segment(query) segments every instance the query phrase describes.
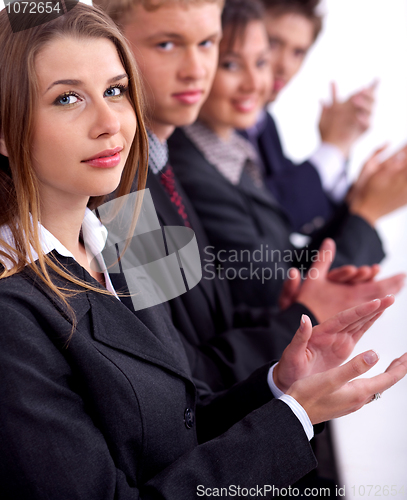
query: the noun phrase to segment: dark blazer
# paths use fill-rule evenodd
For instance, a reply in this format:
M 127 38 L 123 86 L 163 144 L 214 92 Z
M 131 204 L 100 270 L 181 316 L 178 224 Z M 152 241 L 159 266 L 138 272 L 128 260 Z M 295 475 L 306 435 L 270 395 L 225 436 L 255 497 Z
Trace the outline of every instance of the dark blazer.
M 199 284 L 184 294 L 166 303 L 175 326 L 181 334 L 192 370 L 194 376 L 205 381 L 215 390 L 222 389 L 246 378 L 256 369 L 272 359 L 279 359 L 283 351 L 291 340 L 298 327 L 302 314 L 308 314 L 316 325 L 316 320 L 308 309 L 300 304 L 295 304 L 282 313 L 268 307 L 233 307 L 229 288 L 235 284 L 219 279 L 210 266 L 205 265 L 205 250 L 209 245 L 204 231 L 194 210 L 181 186 L 177 184 L 177 188 L 183 199 L 189 219 L 196 236 L 203 264 L 203 277 Z M 157 176 L 149 172 L 147 186 L 150 190 L 160 222 L 164 226 L 183 226 L 183 221 L 168 196 Z M 132 305 L 126 302 L 131 310 Z
M 191 200 L 209 239 L 214 248 L 213 253 L 220 260 L 229 257 L 228 261 L 223 263 L 224 271 L 233 281 L 231 288 L 233 299 L 236 304 L 244 303 L 253 306 L 265 306 L 277 303 L 282 284 L 289 267 L 297 264 L 303 272 L 310 266 L 323 239 L 328 236 L 334 238 L 337 244 L 337 254 L 334 265 L 353 264 L 357 266 L 380 262 L 384 256 L 380 239 L 374 228 L 361 218 L 349 214 L 346 205 L 336 211 L 335 218 L 314 236 L 311 243 L 304 249 L 295 249 L 290 242 L 292 227 L 284 210 L 267 189 L 262 189 L 255 186 L 250 176 L 244 171 L 238 186 L 233 185 L 212 165 L 206 160 L 202 154 L 186 136 L 182 130 L 177 129 L 169 141 L 170 159 L 177 177 Z
M 76 318 L 76 329 L 72 331 L 71 314 L 64 304 L 27 269 L 0 282 L 0 420 L 0 487 L 2 499 L 53 500 L 75 499 L 100 500 L 160 499 L 189 500 L 196 497 L 198 484 L 212 488 L 233 485 L 252 487 L 263 485 L 287 486 L 316 466 L 310 445 L 299 421 L 285 403 L 272 399 L 266 381 L 267 366 L 230 391 L 216 395 L 196 388 L 179 338 L 163 308 L 158 315 L 156 309 L 144 323 L 114 297 L 86 291 L 78 292 L 68 300 Z M 73 260 L 53 254 L 74 275 L 97 286 L 97 282 Z M 75 286 L 53 276 L 56 283 L 75 290 Z
M 305 161 L 300 164 L 295 164 L 284 155 L 278 131 L 274 119 L 270 114 L 266 113 L 264 127 L 258 137 L 255 146 L 260 156 L 264 170 L 265 184 L 284 209 L 289 218 L 293 231 L 311 233 L 315 231 L 314 221 L 318 223 L 319 227 L 333 216 L 337 206 L 329 199 L 322 186 L 319 174 L 311 162 Z M 247 133 L 241 132 L 247 138 Z

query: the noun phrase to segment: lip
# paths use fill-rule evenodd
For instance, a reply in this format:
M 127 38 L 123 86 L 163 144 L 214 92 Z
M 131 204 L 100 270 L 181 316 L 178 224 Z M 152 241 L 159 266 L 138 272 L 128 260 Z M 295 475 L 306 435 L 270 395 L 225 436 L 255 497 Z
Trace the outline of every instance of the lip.
M 197 104 L 201 99 L 203 95 L 203 90 L 188 90 L 190 91 L 181 92 L 172 94 L 172 97 L 176 99 L 180 102 L 184 104 L 190 105 Z
M 238 112 L 245 113 L 251 113 L 257 109 L 258 103 L 258 99 L 254 97 L 250 98 L 231 101 L 234 107 Z
M 94 167 L 101 168 L 112 168 L 116 166 L 120 163 L 121 159 L 120 153 L 123 149 L 123 147 L 117 147 L 112 149 L 111 149 L 100 152 L 88 159 L 82 161 L 82 162 Z

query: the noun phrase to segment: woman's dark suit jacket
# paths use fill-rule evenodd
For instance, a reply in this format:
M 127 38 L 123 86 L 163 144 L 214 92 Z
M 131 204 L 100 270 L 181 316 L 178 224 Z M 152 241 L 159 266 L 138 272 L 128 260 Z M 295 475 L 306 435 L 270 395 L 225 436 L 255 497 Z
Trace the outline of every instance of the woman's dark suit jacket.
M 305 251 L 295 250 L 290 241 L 292 227 L 284 210 L 268 190 L 256 187 L 251 177 L 244 170 L 239 185 L 233 185 L 211 164 L 207 160 L 181 129 L 177 129 L 168 141 L 171 163 L 178 179 L 187 193 L 200 219 L 209 240 L 214 247 L 213 254 L 217 256 L 219 251 L 227 251 L 221 255 L 222 259 L 231 256 L 228 262 L 220 264 L 225 268 L 229 267 L 233 271 L 228 275 L 236 278 L 232 280 L 231 291 L 235 304 L 243 303 L 252 306 L 267 306 L 277 303 L 284 277 L 289 267 L 296 265 L 308 268 L 312 263 L 309 257 L 315 255 L 310 251 L 318 249 L 324 238 L 329 237 L 334 238 L 337 244 L 336 266 L 347 264 L 360 265 L 371 265 L 381 261 L 384 255 L 380 239 L 374 228 L 360 217 L 350 214 L 345 206 L 338 210 L 334 219 L 315 235 Z M 273 273 L 272 279 L 261 281 L 262 269 L 270 268 Z M 274 263 L 270 262 L 270 255 L 279 257 L 278 253 L 271 254 L 272 251 L 280 252 L 281 257 L 277 263 L 279 269 L 276 274 Z M 240 258 L 242 250 L 246 251 L 243 262 Z M 239 258 L 236 262 L 233 252 L 237 252 Z M 247 249 L 250 254 L 250 263 L 247 259 Z M 262 258 L 268 252 L 268 260 Z M 257 275 L 252 272 L 259 268 Z
M 190 500 L 196 497 L 198 484 L 209 488 L 233 486 L 252 487 L 266 485 L 287 486 L 316 466 L 311 448 L 300 423 L 286 404 L 272 398 L 266 382 L 267 366 L 227 392 L 215 396 L 201 384 L 192 381 L 182 344 L 165 311 L 157 308 L 150 315 L 146 309 L 143 322 L 112 296 L 82 291 L 68 299 L 76 318 L 76 329 L 73 334 L 69 310 L 27 267 L 23 272 L 0 281 L 0 450 L 0 495 L 2 499 L 35 500 L 165 499 Z M 76 277 L 96 283 L 74 260 L 55 255 Z M 62 286 L 68 283 L 54 277 Z

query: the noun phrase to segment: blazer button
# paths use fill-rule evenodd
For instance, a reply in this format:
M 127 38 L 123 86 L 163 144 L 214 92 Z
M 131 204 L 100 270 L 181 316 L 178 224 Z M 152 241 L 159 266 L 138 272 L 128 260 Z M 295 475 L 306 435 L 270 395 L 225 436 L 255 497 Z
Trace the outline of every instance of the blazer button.
M 191 429 L 193 427 L 195 418 L 194 415 L 194 413 L 192 409 L 187 408 L 184 413 L 184 422 L 187 429 Z

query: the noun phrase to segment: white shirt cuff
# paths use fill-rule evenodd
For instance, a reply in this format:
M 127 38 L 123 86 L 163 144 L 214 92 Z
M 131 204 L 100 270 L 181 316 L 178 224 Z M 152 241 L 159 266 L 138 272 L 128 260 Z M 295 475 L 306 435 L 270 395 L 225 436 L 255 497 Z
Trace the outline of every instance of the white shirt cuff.
M 302 425 L 305 432 L 309 441 L 314 437 L 314 431 L 313 426 L 304 408 L 292 397 L 289 395 L 285 394 L 278 399 L 285 402 L 288 405 L 299 420 Z
M 346 159 L 340 149 L 332 144 L 326 143 L 323 142 L 314 154 L 308 159 L 315 167 L 321 179 L 323 189 L 332 200 L 338 203 L 343 200 L 349 188 L 350 183 L 349 182 L 347 172 L 347 164 Z
M 276 362 L 270 369 L 268 373 L 267 380 L 268 384 L 273 395 L 277 399 L 279 399 L 288 405 L 295 415 L 299 420 L 303 427 L 305 433 L 306 433 L 308 440 L 311 440 L 314 436 L 314 431 L 313 426 L 304 408 L 292 397 L 283 393 L 276 385 L 274 382 L 273 375 L 274 369 L 277 364 Z

